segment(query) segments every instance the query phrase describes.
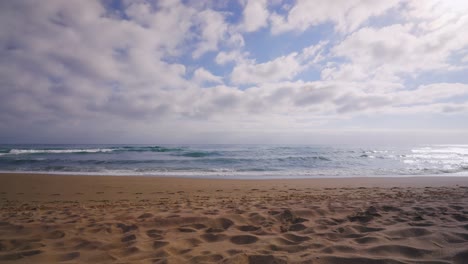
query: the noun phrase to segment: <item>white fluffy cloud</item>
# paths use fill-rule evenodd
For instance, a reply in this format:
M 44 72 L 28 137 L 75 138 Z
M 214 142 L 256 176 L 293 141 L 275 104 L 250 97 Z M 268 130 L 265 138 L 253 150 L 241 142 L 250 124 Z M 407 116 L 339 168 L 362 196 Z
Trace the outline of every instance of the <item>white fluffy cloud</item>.
M 242 52 L 238 50 L 234 50 L 229 52 L 222 51 L 218 53 L 215 59 L 216 63 L 222 65 L 223 65 L 230 62 L 236 62 L 238 63 L 244 61 L 245 59 L 248 55 L 247 53 L 242 53 Z
M 254 61 L 246 61 L 236 65 L 232 72 L 231 78 L 234 83 L 239 84 L 252 84 L 266 82 L 275 82 L 283 80 L 290 80 L 302 71 L 302 67 L 298 60 L 298 53 L 293 53 L 286 56 L 282 56 L 271 61 L 256 64 Z
M 304 31 L 310 27 L 329 22 L 334 22 L 336 29 L 340 32 L 349 32 L 356 29 L 370 18 L 381 15 L 398 4 L 401 0 L 377 1 L 355 0 L 322 0 L 318 1 L 298 0 L 285 16 L 277 14 L 273 14 L 271 18 L 272 28 L 272 33 L 277 34 L 288 31 Z
M 337 65 L 332 65 L 325 69 L 322 76 L 327 79 L 354 80 L 362 80 L 372 78 L 384 80 L 397 80 L 403 76 L 413 76 L 430 71 L 447 71 L 460 70 L 461 68 L 452 63 L 452 56 L 468 50 L 468 38 L 466 34 L 460 34 L 468 25 L 468 16 L 464 15 L 452 18 L 448 21 L 438 23 L 438 27 L 428 26 L 428 21 L 417 23 L 396 24 L 380 28 L 366 27 L 360 29 L 347 37 L 332 49 L 333 56 L 346 58 L 348 62 Z M 436 21 L 431 20 L 434 24 Z
M 197 22 L 199 23 L 200 27 L 200 32 L 199 36 L 201 40 L 197 47 L 193 53 L 193 58 L 198 58 L 206 52 L 211 51 L 216 51 L 218 48 L 218 43 L 222 40 L 226 38 L 228 27 L 224 20 L 223 15 L 217 12 L 210 10 L 204 10 L 198 14 Z
M 397 99 L 404 104 L 409 105 L 420 104 L 437 103 L 449 99 L 454 99 L 468 95 L 468 85 L 460 83 L 433 83 L 435 84 L 425 85 L 419 86 L 417 89 L 409 91 L 401 91 L 395 94 L 395 98 L 399 98 Z
M 17 0 L 0 2 L 0 134 L 0 140 L 20 134 L 23 139 L 35 132 L 53 141 L 57 133 L 75 135 L 77 139 L 83 134 L 105 135 L 109 133 L 125 139 L 137 138 L 141 132 L 148 138 L 164 135 L 168 138 L 183 139 L 184 133 L 235 130 L 313 129 L 317 126 L 333 128 L 333 121 L 345 119 L 352 125 L 354 116 L 398 116 L 434 113 L 461 116 L 468 115 L 468 86 L 462 76 L 452 80 L 419 79 L 422 74 L 460 73 L 467 69 L 468 37 L 463 33 L 468 26 L 468 15 L 444 3 L 423 4 L 419 1 L 298 1 L 284 11 L 277 8 L 286 5 L 281 1 L 246 1 L 237 17 L 220 5 L 191 1 L 166 0 L 162 1 L 124 1 L 119 9 L 112 8 L 107 2 L 69 0 L 40 3 Z M 281 32 L 294 31 L 299 35 L 307 29 L 323 23 L 333 23 L 335 32 L 325 32 L 296 44 L 294 36 L 282 39 Z M 254 52 L 263 48 L 270 61 L 263 61 Z M 384 18 L 388 11 L 398 12 L 398 17 L 391 19 Z M 268 27 L 275 35 L 264 35 L 265 31 L 257 32 Z M 305 76 L 319 76 L 313 81 L 301 80 Z M 375 17 L 382 19 L 378 25 L 370 22 Z
M 298 74 L 310 66 L 322 59 L 321 52 L 326 42 L 319 42 L 321 43 L 304 48 L 300 53 L 294 52 L 285 56 L 281 56 L 269 61 L 262 63 L 257 63 L 253 60 L 243 59 L 239 61 L 233 69 L 231 76 L 231 80 L 236 84 L 255 84 L 269 82 L 276 82 L 286 80 L 291 80 Z M 221 62 L 229 61 L 232 57 L 231 54 L 219 54 L 217 60 Z
M 203 68 L 199 68 L 194 72 L 193 76 L 193 80 L 198 83 L 202 84 L 207 82 L 214 83 L 221 83 L 223 82 L 221 77 L 217 76 L 216 76 L 207 70 Z
M 243 12 L 243 21 L 241 28 L 247 32 L 252 32 L 257 30 L 263 27 L 267 26 L 268 22 L 269 13 L 267 7 L 267 0 L 247 0 Z

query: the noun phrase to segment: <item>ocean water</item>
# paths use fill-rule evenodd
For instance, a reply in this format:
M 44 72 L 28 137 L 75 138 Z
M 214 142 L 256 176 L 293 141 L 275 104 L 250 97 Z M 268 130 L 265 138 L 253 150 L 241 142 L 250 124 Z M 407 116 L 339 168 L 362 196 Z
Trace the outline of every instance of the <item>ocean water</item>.
M 299 178 L 381 176 L 426 176 L 431 175 L 468 176 L 468 145 L 423 145 L 400 147 L 369 147 L 312 145 L 308 146 L 288 145 L 0 145 L 0 172 L 26 172 L 72 174 L 117 175 L 175 176 L 184 177 L 256 179 L 261 178 Z

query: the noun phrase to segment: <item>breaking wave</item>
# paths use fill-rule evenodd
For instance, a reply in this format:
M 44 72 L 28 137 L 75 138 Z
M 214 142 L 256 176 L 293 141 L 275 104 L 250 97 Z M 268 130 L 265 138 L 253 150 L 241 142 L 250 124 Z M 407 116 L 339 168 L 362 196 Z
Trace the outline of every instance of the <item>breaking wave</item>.
M 28 171 L 54 173 L 99 174 L 111 174 L 175 176 L 182 175 L 193 177 L 202 177 L 208 175 L 220 175 L 220 177 L 274 177 L 278 178 L 309 177 L 335 177 L 372 176 L 445 175 L 468 176 L 468 145 L 437 145 L 394 147 L 386 147 L 306 146 L 244 145 L 0 145 L 0 171 L 8 171 L 23 172 Z

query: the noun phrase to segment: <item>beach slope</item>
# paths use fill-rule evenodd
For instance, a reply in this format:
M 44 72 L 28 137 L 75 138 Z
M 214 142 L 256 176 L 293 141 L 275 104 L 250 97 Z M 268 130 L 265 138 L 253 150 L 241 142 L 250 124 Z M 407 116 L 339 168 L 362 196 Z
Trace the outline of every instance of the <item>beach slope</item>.
M 275 263 L 428 263 L 468 263 L 468 178 L 417 177 L 409 178 L 367 178 L 288 180 L 217 180 L 172 178 L 7 174 L 0 174 L 0 263 Z

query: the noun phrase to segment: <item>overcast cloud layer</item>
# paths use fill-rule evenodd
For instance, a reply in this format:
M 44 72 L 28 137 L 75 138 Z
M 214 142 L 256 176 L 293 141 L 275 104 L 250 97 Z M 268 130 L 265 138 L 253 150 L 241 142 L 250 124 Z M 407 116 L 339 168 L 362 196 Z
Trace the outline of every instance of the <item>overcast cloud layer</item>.
M 408 0 L 371 1 L 359 0 L 298 0 L 180 1 L 176 0 L 150 1 L 114 1 L 50 0 L 40 1 L 0 0 L 0 142 L 81 143 L 284 143 L 376 142 L 468 143 L 468 5 L 466 1 Z

